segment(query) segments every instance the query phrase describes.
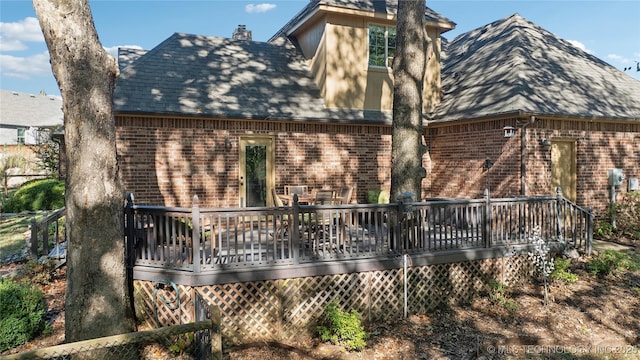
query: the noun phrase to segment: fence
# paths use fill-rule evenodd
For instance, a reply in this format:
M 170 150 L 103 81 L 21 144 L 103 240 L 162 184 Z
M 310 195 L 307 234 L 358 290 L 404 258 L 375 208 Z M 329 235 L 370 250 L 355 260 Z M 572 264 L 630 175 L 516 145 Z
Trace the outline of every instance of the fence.
M 178 354 L 184 359 L 222 359 L 222 344 L 220 336 L 220 322 L 219 309 L 211 306 L 208 314 L 212 315 L 209 319 L 187 324 L 163 327 L 155 329 L 74 342 L 25 352 L 6 356 L 2 359 L 11 360 L 44 359 L 67 359 L 73 355 L 81 355 L 85 358 L 110 360 L 115 359 L 130 359 L 134 358 L 147 359 L 156 359 L 159 353 L 167 353 L 165 358 L 173 358 Z M 182 335 L 193 332 L 192 342 L 189 341 L 190 337 L 182 337 L 182 342 L 177 341 Z M 173 344 L 184 344 L 177 347 Z
M 53 236 L 53 248 L 55 251 L 52 258 L 59 260 L 66 257 L 66 253 L 63 244 L 66 240 L 66 228 L 64 225 L 64 218 L 66 214 L 65 206 L 54 211 L 38 222 L 34 216 L 31 221 L 31 255 L 37 258 L 41 255 L 48 255 L 50 252 L 50 237 Z
M 558 196 L 546 196 L 494 199 L 489 198 L 470 200 L 436 200 L 421 202 L 383 204 L 303 205 L 296 201 L 289 207 L 261 207 L 249 208 L 201 209 L 195 196 L 192 208 L 171 208 L 135 205 L 131 198 L 126 207 L 126 234 L 130 266 L 140 269 L 178 270 L 183 274 L 211 273 L 241 270 L 282 268 L 331 262 L 388 259 L 406 254 L 451 255 L 452 251 L 493 249 L 499 247 L 529 244 L 536 233 L 549 242 L 555 242 L 590 252 L 593 225 L 590 209 L 584 209 L 565 199 L 559 191 Z

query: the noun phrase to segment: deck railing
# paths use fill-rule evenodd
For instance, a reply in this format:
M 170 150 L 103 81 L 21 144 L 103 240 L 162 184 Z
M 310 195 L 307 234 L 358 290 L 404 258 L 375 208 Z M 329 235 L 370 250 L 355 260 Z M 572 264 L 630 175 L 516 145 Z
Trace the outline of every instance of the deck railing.
M 31 256 L 37 258 L 42 255 L 46 255 L 50 254 L 50 250 L 55 250 L 51 257 L 57 260 L 65 258 L 66 252 L 62 245 L 66 240 L 66 228 L 64 225 L 64 218 L 66 214 L 65 206 L 45 216 L 39 221 L 33 216 L 30 227 L 31 235 Z
M 388 258 L 404 254 L 432 254 L 459 249 L 483 249 L 502 246 L 530 244 L 536 234 L 548 241 L 563 243 L 590 252 L 593 226 L 591 211 L 580 207 L 559 195 L 555 196 L 492 199 L 487 196 L 483 199 L 467 200 L 438 200 L 407 203 L 328 205 L 303 205 L 296 202 L 287 207 L 222 208 L 200 208 L 196 196 L 192 208 L 175 208 L 135 205 L 131 197 L 125 209 L 127 246 L 130 266 L 179 270 L 195 273 L 225 270 L 296 265 L 342 260 Z

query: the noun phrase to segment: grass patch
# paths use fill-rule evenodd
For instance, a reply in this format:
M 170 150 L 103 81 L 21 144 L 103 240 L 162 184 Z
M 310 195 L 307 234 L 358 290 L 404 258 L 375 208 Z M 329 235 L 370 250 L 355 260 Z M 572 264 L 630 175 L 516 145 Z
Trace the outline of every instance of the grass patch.
M 28 230 L 30 222 L 33 216 L 31 215 L 16 215 L 7 217 L 3 215 L 0 221 L 0 258 L 4 258 L 20 252 L 25 245 L 25 241 L 24 232 Z

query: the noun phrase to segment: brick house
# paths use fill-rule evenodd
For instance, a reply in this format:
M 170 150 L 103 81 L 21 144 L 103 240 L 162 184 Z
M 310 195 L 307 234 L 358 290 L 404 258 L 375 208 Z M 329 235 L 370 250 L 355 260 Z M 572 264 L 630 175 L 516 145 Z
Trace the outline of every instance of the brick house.
M 193 195 L 198 194 L 204 207 L 272 205 L 271 187 L 281 193 L 285 185 L 305 184 L 311 188 L 353 186 L 355 195 L 352 201 L 365 202 L 367 189 L 389 189 L 392 106 L 392 61 L 395 42 L 395 1 L 312 0 L 267 42 L 253 42 L 247 29 L 239 26 L 232 39 L 175 33 L 150 51 L 121 49 L 119 60 L 121 74 L 117 81 L 114 102 L 119 162 L 126 190 L 134 193 L 139 204 L 189 206 Z M 640 177 L 640 82 L 530 22 L 517 14 L 461 35 L 448 43 L 440 36 L 456 24 L 427 8 L 425 14 L 427 31 L 431 42 L 424 89 L 424 140 L 429 149 L 423 160 L 427 173 L 421 197 L 480 197 L 487 186 L 494 197 L 548 194 L 561 185 L 566 196 L 581 205 L 605 208 L 608 199 L 607 170 L 621 167 L 628 177 Z M 514 137 L 505 137 L 505 128 L 515 130 Z

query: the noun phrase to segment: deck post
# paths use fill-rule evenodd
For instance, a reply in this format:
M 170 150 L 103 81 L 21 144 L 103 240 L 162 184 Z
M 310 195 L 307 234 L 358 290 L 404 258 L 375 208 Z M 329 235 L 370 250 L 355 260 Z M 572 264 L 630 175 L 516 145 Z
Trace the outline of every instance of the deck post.
M 31 220 L 31 239 L 30 237 L 31 245 L 31 254 L 33 258 L 37 259 L 39 254 L 38 253 L 38 239 L 37 222 L 35 217 L 34 216 Z
M 193 269 L 194 273 L 200 273 L 201 269 L 201 265 L 200 226 L 199 222 L 200 218 L 199 199 L 197 195 L 193 195 L 192 218 L 192 249 L 191 249 L 193 256 Z
M 395 210 L 395 216 L 390 216 L 391 220 L 391 230 L 395 224 L 395 237 L 393 247 L 397 254 L 403 254 L 407 250 L 408 246 L 408 235 L 404 228 L 407 225 L 405 221 L 404 206 L 404 199 L 396 199 L 397 206 Z
M 134 218 L 134 197 L 132 193 L 127 193 L 126 197 L 125 214 L 125 226 L 126 248 L 126 256 L 127 266 L 131 268 L 135 265 L 135 258 L 134 254 L 135 250 L 136 234 L 136 228 Z
M 50 250 L 49 247 L 49 232 L 47 219 L 50 213 L 46 213 L 46 215 L 43 219 L 45 220 L 39 224 L 40 226 L 40 231 L 42 235 L 42 237 L 43 255 L 47 256 L 48 255 Z
M 483 238 L 484 244 L 486 248 L 491 248 L 491 206 L 489 189 L 487 188 L 484 193 L 485 201 L 485 212 L 483 222 Z
M 562 242 L 564 241 L 563 236 L 563 219 L 565 218 L 564 214 L 563 197 L 563 193 L 561 187 L 557 187 L 556 191 L 557 195 L 557 209 L 556 213 L 557 229 L 557 241 Z
M 289 233 L 291 234 L 292 244 L 292 255 L 294 264 L 300 264 L 300 232 L 297 230 L 301 227 L 299 223 L 300 219 L 299 215 L 300 213 L 298 198 L 297 194 L 294 194 L 293 198 L 292 211 L 292 218 L 289 225 Z
M 586 235 L 586 247 L 587 255 L 591 255 L 592 250 L 593 230 L 593 211 L 592 207 L 588 207 L 587 210 L 588 211 L 587 218 L 587 227 L 585 237 Z

